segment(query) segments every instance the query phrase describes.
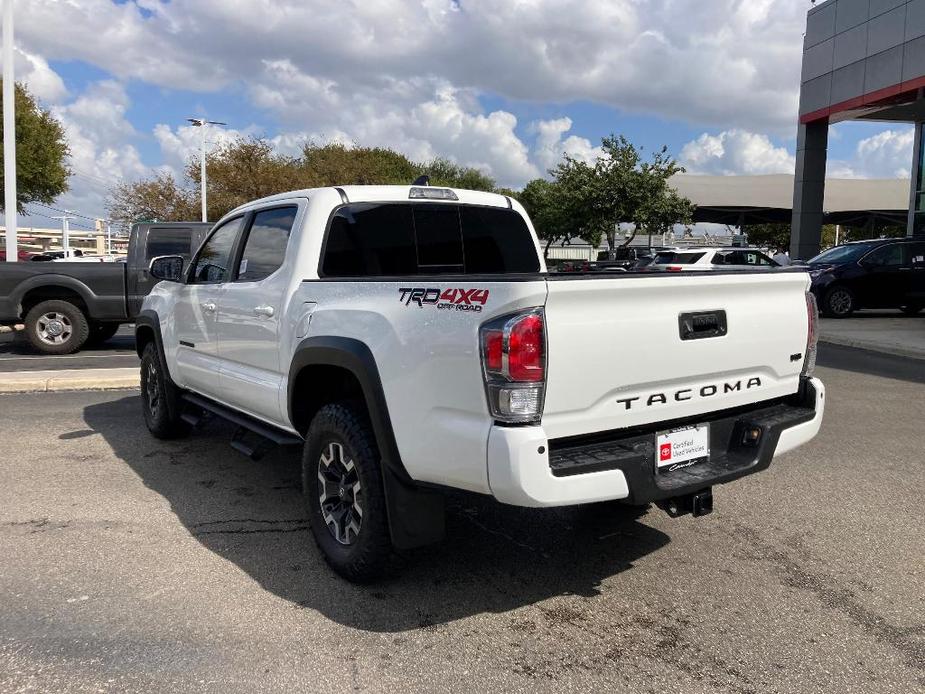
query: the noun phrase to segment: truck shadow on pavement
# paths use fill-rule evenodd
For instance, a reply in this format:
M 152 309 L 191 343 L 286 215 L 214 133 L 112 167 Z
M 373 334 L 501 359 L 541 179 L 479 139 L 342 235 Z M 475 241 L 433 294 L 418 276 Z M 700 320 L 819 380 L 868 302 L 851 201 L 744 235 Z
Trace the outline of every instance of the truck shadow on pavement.
M 83 411 L 86 424 L 105 438 L 117 456 L 137 473 L 146 486 L 166 498 L 181 524 L 203 546 L 240 568 L 267 590 L 301 608 L 313 610 L 345 626 L 377 632 L 396 632 L 433 627 L 480 613 L 502 613 L 558 595 L 593 597 L 603 590 L 602 583 L 668 543 L 668 535 L 637 521 L 646 511 L 581 508 L 537 510 L 503 506 L 485 497 L 460 494 L 448 498 L 447 535 L 443 544 L 417 551 L 401 560 L 394 576 L 371 586 L 353 586 L 331 573 L 315 546 L 302 509 L 298 455 L 279 451 L 255 463 L 228 447 L 232 429 L 219 421 L 181 441 L 159 441 L 150 436 L 142 423 L 139 396 L 129 396 L 118 400 L 89 406 Z

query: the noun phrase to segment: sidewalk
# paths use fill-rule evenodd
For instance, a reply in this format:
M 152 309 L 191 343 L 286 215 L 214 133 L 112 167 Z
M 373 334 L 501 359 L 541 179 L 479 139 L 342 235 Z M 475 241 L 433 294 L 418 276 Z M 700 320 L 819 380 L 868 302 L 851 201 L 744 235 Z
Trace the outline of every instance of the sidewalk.
M 131 389 L 139 387 L 139 368 L 127 368 L 81 369 L 62 370 L 26 371 L 0 373 L 0 393 L 48 392 L 53 391 L 97 390 Z
M 914 316 L 907 316 L 898 311 L 860 311 L 849 318 L 841 319 L 822 319 L 820 323 L 820 341 L 833 344 L 925 360 L 925 314 Z

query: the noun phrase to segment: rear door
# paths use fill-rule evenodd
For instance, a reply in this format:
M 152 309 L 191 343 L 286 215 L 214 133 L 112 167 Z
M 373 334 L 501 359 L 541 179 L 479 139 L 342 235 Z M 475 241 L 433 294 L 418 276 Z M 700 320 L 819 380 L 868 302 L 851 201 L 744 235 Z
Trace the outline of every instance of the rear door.
M 231 219 L 216 228 L 196 254 L 189 270 L 186 283 L 179 292 L 175 306 L 175 330 L 178 341 L 177 358 L 178 379 L 181 385 L 217 399 L 221 399 L 220 376 L 219 337 L 217 327 L 218 310 L 224 289 L 231 276 L 231 265 L 237 242 L 245 220 L 243 215 Z
M 280 366 L 279 331 L 288 283 L 288 274 L 279 270 L 284 262 L 291 232 L 298 212 L 298 205 L 292 204 L 255 211 L 242 240 L 236 275 L 223 289 L 218 312 L 218 335 L 222 365 L 222 388 L 224 399 L 228 404 L 274 422 L 282 421 L 279 394 L 284 377 Z
M 623 276 L 611 278 L 549 278 L 546 308 L 548 370 L 543 425 L 551 438 L 645 425 L 691 417 L 793 394 L 798 390 L 808 331 L 805 292 L 809 284 L 806 273 L 785 271 Z

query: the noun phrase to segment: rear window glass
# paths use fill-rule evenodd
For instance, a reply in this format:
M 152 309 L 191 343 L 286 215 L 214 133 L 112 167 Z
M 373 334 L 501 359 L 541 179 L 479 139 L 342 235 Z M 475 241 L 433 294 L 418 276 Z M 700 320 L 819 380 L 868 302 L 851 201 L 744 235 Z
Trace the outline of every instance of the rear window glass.
M 152 228 L 148 233 L 146 250 L 148 258 L 170 255 L 189 255 L 191 251 L 191 238 L 192 234 L 190 228 Z
M 443 274 L 492 274 L 537 272 L 540 268 L 537 252 L 524 219 L 511 209 L 436 203 L 354 203 L 340 208 L 332 219 L 327 236 L 321 274 L 330 277 L 353 277 Z
M 661 252 L 656 255 L 655 264 L 691 264 L 695 263 L 705 256 L 705 252 L 694 253 L 674 252 Z

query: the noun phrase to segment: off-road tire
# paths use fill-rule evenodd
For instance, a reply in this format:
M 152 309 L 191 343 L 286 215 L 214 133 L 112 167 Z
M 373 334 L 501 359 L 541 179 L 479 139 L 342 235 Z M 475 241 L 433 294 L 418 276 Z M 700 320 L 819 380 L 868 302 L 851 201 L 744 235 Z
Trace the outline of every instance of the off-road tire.
M 151 434 L 159 439 L 173 439 L 182 437 L 189 434 L 191 426 L 180 418 L 180 391 L 172 381 L 160 358 L 156 343 L 147 344 L 142 354 L 140 372 L 140 380 L 143 416 L 147 427 Z
M 393 552 L 387 514 L 379 452 L 369 419 L 361 406 L 346 402 L 325 405 L 317 412 L 309 427 L 303 451 L 302 466 L 303 499 L 314 538 L 325 559 L 335 572 L 350 581 L 360 583 L 372 581 L 386 574 Z M 358 520 L 358 530 L 344 531 L 341 541 L 337 537 L 341 528 Z M 341 482 L 332 484 L 330 479 L 341 471 L 345 472 Z M 334 493 L 322 500 L 322 493 L 339 489 L 339 499 Z M 328 485 L 323 490 L 320 474 L 328 478 Z M 337 508 L 346 509 L 342 515 Z
M 848 318 L 857 308 L 857 301 L 854 293 L 846 287 L 838 285 L 828 290 L 825 295 L 823 300 L 821 309 L 824 316 L 834 318 Z
M 26 336 L 33 348 L 42 353 L 52 355 L 63 355 L 78 351 L 87 340 L 89 333 L 88 321 L 82 310 L 70 302 L 62 300 L 45 300 L 30 309 L 24 319 Z M 61 333 L 54 335 L 59 329 Z

